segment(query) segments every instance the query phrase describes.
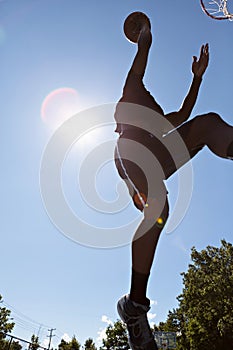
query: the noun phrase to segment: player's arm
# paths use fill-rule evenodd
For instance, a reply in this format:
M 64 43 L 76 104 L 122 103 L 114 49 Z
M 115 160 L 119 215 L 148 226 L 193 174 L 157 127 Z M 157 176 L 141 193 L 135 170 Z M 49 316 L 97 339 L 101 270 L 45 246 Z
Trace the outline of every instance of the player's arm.
M 208 44 L 202 46 L 200 52 L 200 56 L 198 60 L 196 56 L 193 57 L 192 71 L 193 73 L 193 79 L 188 93 L 182 104 L 182 105 L 179 111 L 170 113 L 165 116 L 170 123 L 175 127 L 177 127 L 188 119 L 191 113 L 196 102 L 200 86 L 202 81 L 202 77 L 205 72 L 208 65 L 209 59 L 209 53 Z
M 138 48 L 137 53 L 132 64 L 131 69 L 134 73 L 140 75 L 144 75 L 147 63 L 149 51 L 152 41 L 152 35 L 150 29 L 146 24 L 142 29 L 138 40 Z

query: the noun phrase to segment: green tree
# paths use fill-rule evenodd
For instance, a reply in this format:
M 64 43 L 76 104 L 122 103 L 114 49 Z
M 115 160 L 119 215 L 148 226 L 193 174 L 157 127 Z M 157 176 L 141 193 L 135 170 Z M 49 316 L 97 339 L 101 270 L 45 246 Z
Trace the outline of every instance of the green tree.
M 30 350 L 36 350 L 40 347 L 39 340 L 38 335 L 37 337 L 34 333 L 31 338 L 31 343 L 29 347 Z
M 2 340 L 0 347 L 1 350 L 21 350 L 22 348 L 21 344 L 17 341 L 12 340 L 14 339 L 9 340 L 3 339 L 5 340 Z
M 194 248 L 192 248 L 191 258 L 192 262 L 189 266 L 187 273 L 182 273 L 184 286 L 182 293 L 178 298 L 179 304 L 178 308 L 169 313 L 165 327 L 177 332 L 178 350 L 204 350 L 209 349 L 214 350 L 231 349 L 233 342 L 233 246 L 222 239 L 220 248 L 209 246 L 206 249 L 199 252 Z
M 69 350 L 79 350 L 81 346 L 81 345 L 76 339 L 74 335 L 70 343 L 70 346 Z
M 7 333 L 11 333 L 14 327 L 14 323 L 12 322 L 11 321 L 10 317 L 11 311 L 6 308 L 1 306 L 2 301 L 3 303 L 2 297 L 0 294 L 0 349 L 1 347 L 4 339 Z
M 63 339 L 61 339 L 61 341 L 59 345 L 58 346 L 58 350 L 68 350 L 68 342 L 67 342 Z
M 58 350 L 80 350 L 81 345 L 77 340 L 74 335 L 72 339 L 70 342 L 66 342 L 66 341 L 62 339 L 59 345 L 58 346 Z
M 21 350 L 22 349 L 22 345 L 17 341 L 14 341 L 11 343 L 10 350 Z M 7 347 L 6 349 L 8 349 Z
M 119 320 L 112 325 L 109 325 L 106 330 L 106 339 L 103 339 L 103 346 L 99 349 L 102 350 L 113 350 L 117 349 L 118 350 L 126 350 L 130 349 L 129 345 L 128 344 L 128 338 L 126 326 Z
M 88 338 L 85 342 L 84 346 L 84 350 L 97 350 L 96 345 L 95 347 L 95 343 L 94 343 L 92 338 Z

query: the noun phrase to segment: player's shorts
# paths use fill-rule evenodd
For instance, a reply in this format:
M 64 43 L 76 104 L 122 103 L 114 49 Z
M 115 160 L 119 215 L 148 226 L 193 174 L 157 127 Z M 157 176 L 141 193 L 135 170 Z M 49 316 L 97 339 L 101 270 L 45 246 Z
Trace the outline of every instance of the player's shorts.
M 175 170 L 175 165 L 173 160 L 167 149 L 160 140 L 143 130 L 134 128 L 134 130 L 127 130 L 119 137 L 115 151 L 115 162 L 119 175 L 126 183 L 135 206 L 142 211 L 144 208 L 143 204 L 138 197 L 139 192 L 141 196 L 146 204 L 148 197 L 155 197 L 164 202 L 164 197 L 168 194 L 164 182 Z

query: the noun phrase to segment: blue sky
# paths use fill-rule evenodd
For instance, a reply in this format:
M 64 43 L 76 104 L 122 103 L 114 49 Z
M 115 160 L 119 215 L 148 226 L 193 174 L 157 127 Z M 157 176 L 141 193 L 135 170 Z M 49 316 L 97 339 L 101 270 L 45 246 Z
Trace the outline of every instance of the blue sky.
M 0 25 L 1 157 L 2 167 L 0 188 L 1 194 L 1 218 L 0 292 L 15 318 L 14 335 L 27 339 L 34 333 L 39 334 L 41 342 L 45 343 L 49 328 L 56 328 L 52 344 L 56 345 L 65 333 L 71 338 L 74 334 L 82 344 L 90 336 L 97 342 L 98 335 L 108 323 L 117 319 L 115 303 L 121 295 L 128 292 L 130 276 L 130 245 L 108 249 L 93 248 L 76 243 L 62 234 L 53 224 L 47 214 L 42 200 L 39 181 L 41 160 L 47 144 L 53 136 L 60 114 L 67 113 L 66 117 L 88 108 L 117 102 L 121 94 L 123 83 L 135 53 L 135 46 L 125 39 L 122 29 L 124 20 L 129 13 L 137 10 L 145 12 L 152 21 L 153 42 L 144 83 L 167 113 L 178 109 L 187 92 L 192 78 L 191 71 L 192 55 L 198 55 L 201 44 L 207 42 L 210 46 L 210 63 L 204 78 L 197 103 L 192 115 L 213 111 L 218 112 L 229 124 L 233 124 L 232 103 L 232 66 L 233 54 L 232 41 L 233 29 L 231 21 L 213 21 L 201 11 L 198 0 L 170 0 L 162 1 L 148 0 L 88 1 L 74 0 L 6 0 L 0 2 Z M 191 246 L 202 249 L 209 245 L 219 246 L 222 238 L 232 243 L 232 162 L 218 158 L 205 149 L 192 161 L 194 178 L 192 197 L 188 210 L 181 223 L 172 233 L 161 235 L 147 294 L 154 302 L 151 309 L 153 323 L 164 322 L 168 311 L 177 305 L 176 297 L 182 290 L 181 272 L 188 269 Z M 74 193 L 75 185 L 71 184 L 82 159 L 81 154 L 87 154 L 94 147 L 99 135 L 93 135 L 77 146 L 78 151 L 70 159 L 65 172 L 63 181 L 71 203 L 79 211 L 85 210 L 85 203 Z M 105 176 L 98 176 L 97 185 L 103 197 L 109 200 L 116 195 L 114 182 L 119 182 L 113 163 L 109 162 Z M 104 226 L 105 220 L 115 228 L 118 218 L 96 212 L 91 217 L 87 209 L 85 220 L 93 220 Z M 173 176 L 167 183 L 172 212 L 177 193 L 177 177 Z M 115 140 L 112 127 L 102 138 Z M 123 219 L 127 221 L 127 215 L 138 216 L 132 206 Z M 113 116 L 109 115 L 109 122 L 113 123 Z

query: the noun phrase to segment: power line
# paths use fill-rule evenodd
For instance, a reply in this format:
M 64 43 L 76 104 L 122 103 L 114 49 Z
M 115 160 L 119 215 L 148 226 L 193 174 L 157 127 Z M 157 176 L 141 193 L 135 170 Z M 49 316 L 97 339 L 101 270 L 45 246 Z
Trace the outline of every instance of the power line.
M 4 301 L 2 301 L 2 303 L 5 307 L 11 311 L 11 313 L 12 319 L 16 326 L 22 329 L 27 331 L 30 335 L 32 334 L 36 334 L 41 337 L 46 337 L 46 334 L 48 330 L 49 326 L 38 322 L 22 313 L 22 312 L 16 309 L 16 308 Z
M 58 335 L 53 333 L 54 329 L 51 327 L 35 320 L 27 316 L 8 303 L 3 300 L 2 300 L 1 304 L 2 304 L 11 311 L 11 315 L 16 326 L 29 332 L 41 337 L 49 337 L 50 342 L 49 346 L 51 346 L 51 343 L 52 337 L 61 338 L 66 333 L 58 329 L 58 331 L 57 329 Z M 49 336 L 44 333 L 49 332 L 47 331 L 51 332 Z
M 12 312 L 16 314 L 17 315 L 22 318 L 22 317 L 30 323 L 36 324 L 38 326 L 43 326 L 44 328 L 48 328 L 49 326 L 38 322 L 27 316 L 15 308 L 11 305 L 7 303 L 3 300 L 2 304 L 8 308 L 10 308 Z

